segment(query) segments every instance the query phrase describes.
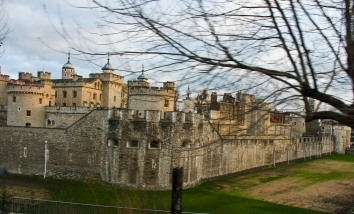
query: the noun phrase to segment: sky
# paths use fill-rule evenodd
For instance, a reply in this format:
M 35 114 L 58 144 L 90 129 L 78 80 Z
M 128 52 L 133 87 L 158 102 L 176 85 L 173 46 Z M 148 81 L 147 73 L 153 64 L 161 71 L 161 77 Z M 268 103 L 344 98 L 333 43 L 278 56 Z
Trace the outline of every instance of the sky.
M 71 31 L 74 38 L 76 33 L 76 23 L 83 25 L 88 29 L 95 27 L 96 17 L 90 10 L 78 9 L 71 6 L 63 0 L 4 0 L 5 5 L 8 17 L 8 26 L 11 31 L 0 48 L 4 52 L 0 59 L 1 73 L 8 75 L 13 79 L 18 79 L 18 72 L 29 72 L 36 76 L 37 71 L 47 71 L 52 73 L 52 79 L 61 78 L 61 67 L 67 62 L 68 58 L 69 45 L 59 34 L 55 29 L 56 27 L 61 33 L 60 26 L 61 19 L 70 35 Z M 105 56 L 95 62 L 95 64 L 82 60 L 82 57 L 71 54 L 71 62 L 75 67 L 76 73 L 84 77 L 88 77 L 89 73 L 94 73 L 101 72 L 101 68 L 106 64 L 107 60 Z M 110 62 L 115 69 L 125 63 L 123 58 L 119 56 L 111 56 Z M 85 6 L 89 3 L 85 0 L 75 0 L 75 5 Z M 141 70 L 141 65 L 136 69 Z M 118 75 L 123 75 L 120 71 Z

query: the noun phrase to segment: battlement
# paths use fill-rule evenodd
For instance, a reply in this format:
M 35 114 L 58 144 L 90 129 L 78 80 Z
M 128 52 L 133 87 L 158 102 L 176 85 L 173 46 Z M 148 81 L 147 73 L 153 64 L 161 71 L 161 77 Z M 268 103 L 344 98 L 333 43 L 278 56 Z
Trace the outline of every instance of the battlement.
M 85 107 L 65 107 L 59 106 L 61 107 L 53 106 L 47 106 L 45 109 L 46 113 L 86 113 L 86 114 L 93 110 L 91 109 L 93 108 Z
M 122 84 L 124 83 L 124 77 L 116 74 L 110 73 L 90 73 L 89 76 L 91 78 L 97 78 L 101 80 L 102 81 L 109 81 L 118 82 Z
M 69 81 L 54 82 L 53 83 L 53 87 L 64 86 L 80 86 L 84 85 L 84 82 L 80 81 L 75 81 L 67 80 Z
M 136 87 L 132 87 L 134 88 L 129 88 L 129 95 L 140 95 L 144 94 L 149 95 L 175 95 L 175 90 L 170 88 L 166 88 L 160 87 L 162 88 L 156 87 L 142 88 Z
M 8 85 L 7 87 L 7 91 L 9 94 L 13 93 L 38 94 L 43 94 L 45 90 L 45 88 L 40 84 L 27 84 L 25 85 Z
M 150 87 L 150 83 L 146 81 L 141 81 L 134 79 L 133 80 L 129 80 L 128 82 L 128 86 L 129 88 L 134 87 Z
M 51 74 L 50 72 L 38 71 L 37 74 L 37 78 L 41 80 L 50 80 L 51 78 Z
M 19 72 L 19 76 L 18 79 L 21 80 L 28 80 L 32 82 L 37 78 L 35 77 L 34 77 L 32 73 L 24 72 Z
M 122 120 L 126 119 L 133 120 L 144 120 L 148 122 L 175 122 L 180 118 L 182 123 L 201 123 L 205 120 L 205 116 L 201 114 L 195 113 L 188 113 L 173 111 L 166 112 L 166 114 L 165 118 L 162 118 L 162 112 L 158 110 L 144 110 L 122 109 L 113 109 L 111 115 L 111 117 L 116 118 L 118 118 Z
M 174 89 L 175 87 L 175 83 L 174 82 L 170 82 L 168 81 L 163 83 L 163 88 L 167 88 Z
M 11 76 L 7 75 L 0 74 L 0 81 L 10 82 L 8 81 L 10 81 L 10 77 Z

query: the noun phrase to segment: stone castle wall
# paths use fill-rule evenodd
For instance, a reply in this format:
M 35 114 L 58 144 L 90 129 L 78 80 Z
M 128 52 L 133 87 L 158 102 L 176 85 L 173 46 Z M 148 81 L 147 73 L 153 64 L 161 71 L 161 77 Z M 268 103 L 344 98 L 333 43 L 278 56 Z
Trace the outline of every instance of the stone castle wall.
M 0 105 L 0 126 L 5 126 L 7 123 L 7 106 L 4 106 Z
M 151 189 L 158 190 L 171 188 L 171 171 L 173 167 L 180 166 L 184 167 L 184 187 L 194 186 L 205 180 L 250 169 L 257 167 L 268 166 L 297 159 L 306 159 L 334 152 L 334 145 L 331 137 L 315 138 L 307 138 L 296 140 L 292 140 L 279 136 L 246 136 L 234 138 L 221 139 L 218 133 L 203 116 L 195 114 L 186 114 L 179 112 L 167 112 L 166 119 L 161 119 L 161 111 L 145 111 L 141 118 L 133 117 L 135 110 L 109 109 L 94 109 L 66 128 L 41 128 L 1 126 L 2 138 L 0 138 L 0 165 L 5 167 L 8 172 L 31 175 L 44 175 L 44 141 L 48 141 L 49 158 L 47 162 L 47 176 L 88 181 L 107 182 L 121 187 L 139 189 Z M 72 109 L 67 109 L 68 113 L 74 112 Z M 52 114 L 56 114 L 54 108 Z
M 93 111 L 93 109 L 86 107 L 57 107 L 53 106 L 55 107 L 45 107 L 45 113 L 46 127 L 49 128 L 66 128 L 70 126 L 92 111 Z

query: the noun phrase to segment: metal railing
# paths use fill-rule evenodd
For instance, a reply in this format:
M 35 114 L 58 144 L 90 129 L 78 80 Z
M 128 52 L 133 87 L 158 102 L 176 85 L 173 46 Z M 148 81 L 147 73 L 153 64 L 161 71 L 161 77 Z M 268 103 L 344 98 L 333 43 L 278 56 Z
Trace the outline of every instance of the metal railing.
M 154 214 L 169 213 L 172 211 L 160 210 L 146 209 L 123 207 L 98 205 L 67 202 L 34 199 L 11 197 L 2 198 L 0 202 L 0 214 L 5 214 L 13 213 L 20 214 L 82 214 L 133 214 Z M 181 212 L 187 214 L 193 214 L 190 212 Z

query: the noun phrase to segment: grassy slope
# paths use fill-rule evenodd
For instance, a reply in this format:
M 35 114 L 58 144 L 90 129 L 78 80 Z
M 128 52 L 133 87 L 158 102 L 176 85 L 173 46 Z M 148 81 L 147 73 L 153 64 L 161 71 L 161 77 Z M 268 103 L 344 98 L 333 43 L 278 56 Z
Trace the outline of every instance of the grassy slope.
M 322 182 L 334 179 L 341 179 L 354 176 L 353 170 L 348 173 L 345 168 L 339 167 L 338 171 L 335 166 L 341 163 L 348 164 L 354 168 L 354 156 L 344 155 L 332 155 L 313 160 L 287 166 L 262 171 L 241 176 L 237 176 L 206 182 L 199 186 L 192 188 L 183 190 L 183 210 L 191 212 L 222 213 L 322 213 L 316 211 L 277 204 L 259 200 L 255 196 L 251 194 L 251 190 L 262 184 L 267 183 L 275 182 L 282 179 L 300 179 L 304 188 L 315 183 Z M 131 207 L 148 208 L 166 210 L 170 210 L 170 191 L 144 191 L 122 190 L 113 187 L 79 182 L 50 179 L 44 179 L 36 177 L 30 177 L 15 175 L 8 175 L 0 177 L 0 181 L 6 177 L 6 179 L 22 179 L 48 191 L 52 200 L 68 201 L 81 203 Z M 322 162 L 327 164 L 323 166 L 328 172 L 316 172 L 309 170 L 313 165 L 320 166 Z M 270 172 L 285 169 L 287 170 L 286 175 L 280 174 L 269 176 L 264 176 L 263 172 Z

